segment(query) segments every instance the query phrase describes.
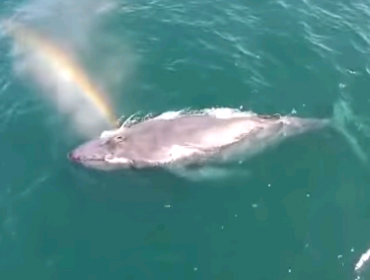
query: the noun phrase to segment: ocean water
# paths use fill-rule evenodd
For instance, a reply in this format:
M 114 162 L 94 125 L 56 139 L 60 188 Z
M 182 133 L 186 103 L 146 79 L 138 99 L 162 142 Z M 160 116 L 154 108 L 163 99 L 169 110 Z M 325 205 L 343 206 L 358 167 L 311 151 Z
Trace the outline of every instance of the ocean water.
M 246 176 L 221 179 L 215 181 L 191 182 L 162 171 L 130 173 L 101 173 L 72 166 L 65 155 L 85 140 L 71 125 L 68 114 L 59 111 L 40 94 L 38 83 L 19 77 L 12 49 L 12 39 L 0 37 L 0 155 L 0 279 L 130 279 L 213 279 L 217 280 L 246 279 L 370 279 L 366 267 L 357 273 L 354 268 L 361 255 L 370 247 L 370 177 L 368 167 L 361 162 L 343 135 L 325 130 L 296 137 L 242 164 Z M 352 109 L 348 130 L 357 140 L 366 155 L 370 156 L 370 133 L 368 120 L 370 116 L 370 2 L 361 0 L 347 1 L 252 1 L 226 0 L 204 1 L 148 0 L 111 2 L 103 1 L 22 0 L 0 2 L 1 17 L 16 17 L 59 38 L 60 43 L 71 47 L 83 63 L 85 71 L 111 96 L 116 114 L 128 116 L 136 112 L 156 113 L 187 108 L 229 107 L 246 109 L 265 114 L 295 114 L 302 117 L 331 117 L 333 104 L 340 98 Z

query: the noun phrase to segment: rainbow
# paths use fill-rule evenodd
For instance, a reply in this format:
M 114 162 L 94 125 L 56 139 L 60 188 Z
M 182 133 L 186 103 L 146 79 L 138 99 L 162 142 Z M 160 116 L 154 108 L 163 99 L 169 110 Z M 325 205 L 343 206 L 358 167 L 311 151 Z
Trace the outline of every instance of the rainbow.
M 38 50 L 42 50 L 44 56 L 54 64 L 59 72 L 69 76 L 81 90 L 89 101 L 93 103 L 95 107 L 113 127 L 118 127 L 118 121 L 111 107 L 107 101 L 92 82 L 82 68 L 74 62 L 72 58 L 62 50 L 56 46 L 46 38 L 34 30 L 27 28 L 23 25 L 6 20 L 1 23 L 5 30 L 15 41 L 24 46 L 27 46 Z

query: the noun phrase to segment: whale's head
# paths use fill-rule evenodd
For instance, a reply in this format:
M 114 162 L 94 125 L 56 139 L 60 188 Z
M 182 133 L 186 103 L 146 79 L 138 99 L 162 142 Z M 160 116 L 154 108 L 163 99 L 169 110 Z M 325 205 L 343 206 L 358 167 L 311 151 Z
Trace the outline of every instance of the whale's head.
M 126 142 L 126 138 L 123 134 L 119 134 L 108 137 L 104 137 L 91 140 L 79 146 L 67 155 L 72 162 L 83 165 L 85 167 L 100 170 L 113 170 L 132 167 L 133 161 L 124 154 L 128 150 L 128 146 Z

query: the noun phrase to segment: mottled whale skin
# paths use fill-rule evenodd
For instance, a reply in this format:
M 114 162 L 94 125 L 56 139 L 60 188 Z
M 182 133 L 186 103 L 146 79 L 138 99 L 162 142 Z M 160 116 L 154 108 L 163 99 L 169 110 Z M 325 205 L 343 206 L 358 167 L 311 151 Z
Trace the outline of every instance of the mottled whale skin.
M 233 109 L 223 108 L 194 113 L 181 113 L 165 114 L 130 125 L 123 125 L 120 129 L 103 133 L 101 137 L 87 142 L 78 147 L 68 155 L 70 159 L 88 168 L 103 170 L 111 170 L 131 168 L 145 168 L 157 166 L 183 166 L 202 165 L 213 162 L 227 162 L 245 159 L 262 151 L 266 148 L 277 144 L 286 138 L 312 130 L 321 128 L 330 124 L 330 119 L 304 119 L 293 116 L 261 115 L 249 112 L 241 112 Z
M 361 127 L 367 126 L 352 112 L 347 101 L 340 99 L 333 105 L 333 116 L 329 119 L 301 118 L 294 115 L 283 116 L 277 115 L 260 115 L 250 111 L 245 112 L 230 108 L 206 109 L 199 111 L 170 111 L 155 117 L 147 117 L 132 123 L 130 117 L 118 130 L 104 131 L 99 138 L 91 140 L 74 149 L 68 156 L 71 161 L 90 169 L 101 170 L 138 169 L 160 167 L 189 179 L 217 178 L 218 174 L 224 178 L 223 174 L 229 175 L 229 169 L 225 170 L 217 168 L 224 163 L 237 162 L 245 160 L 263 151 L 280 143 L 285 139 L 314 130 L 331 127 L 340 133 L 346 139 L 353 151 L 362 162 L 368 167 L 368 159 L 356 139 L 347 129 L 347 125 L 350 121 Z M 242 174 L 247 172 L 243 169 Z

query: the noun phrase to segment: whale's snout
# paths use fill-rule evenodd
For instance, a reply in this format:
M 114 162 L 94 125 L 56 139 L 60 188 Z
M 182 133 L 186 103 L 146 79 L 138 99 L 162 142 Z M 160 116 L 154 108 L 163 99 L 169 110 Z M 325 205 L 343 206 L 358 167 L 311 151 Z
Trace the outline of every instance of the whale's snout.
M 81 159 L 81 157 L 76 154 L 76 153 L 72 151 L 73 152 L 68 153 L 67 156 L 68 159 L 73 162 L 79 162 Z
M 105 160 L 111 155 L 110 147 L 105 138 L 104 140 L 101 139 L 95 139 L 97 140 L 92 140 L 79 146 L 73 150 L 68 153 L 67 156 L 68 160 L 74 163 L 88 167 L 93 168 L 106 170 L 106 169 L 110 168 L 110 163 Z

